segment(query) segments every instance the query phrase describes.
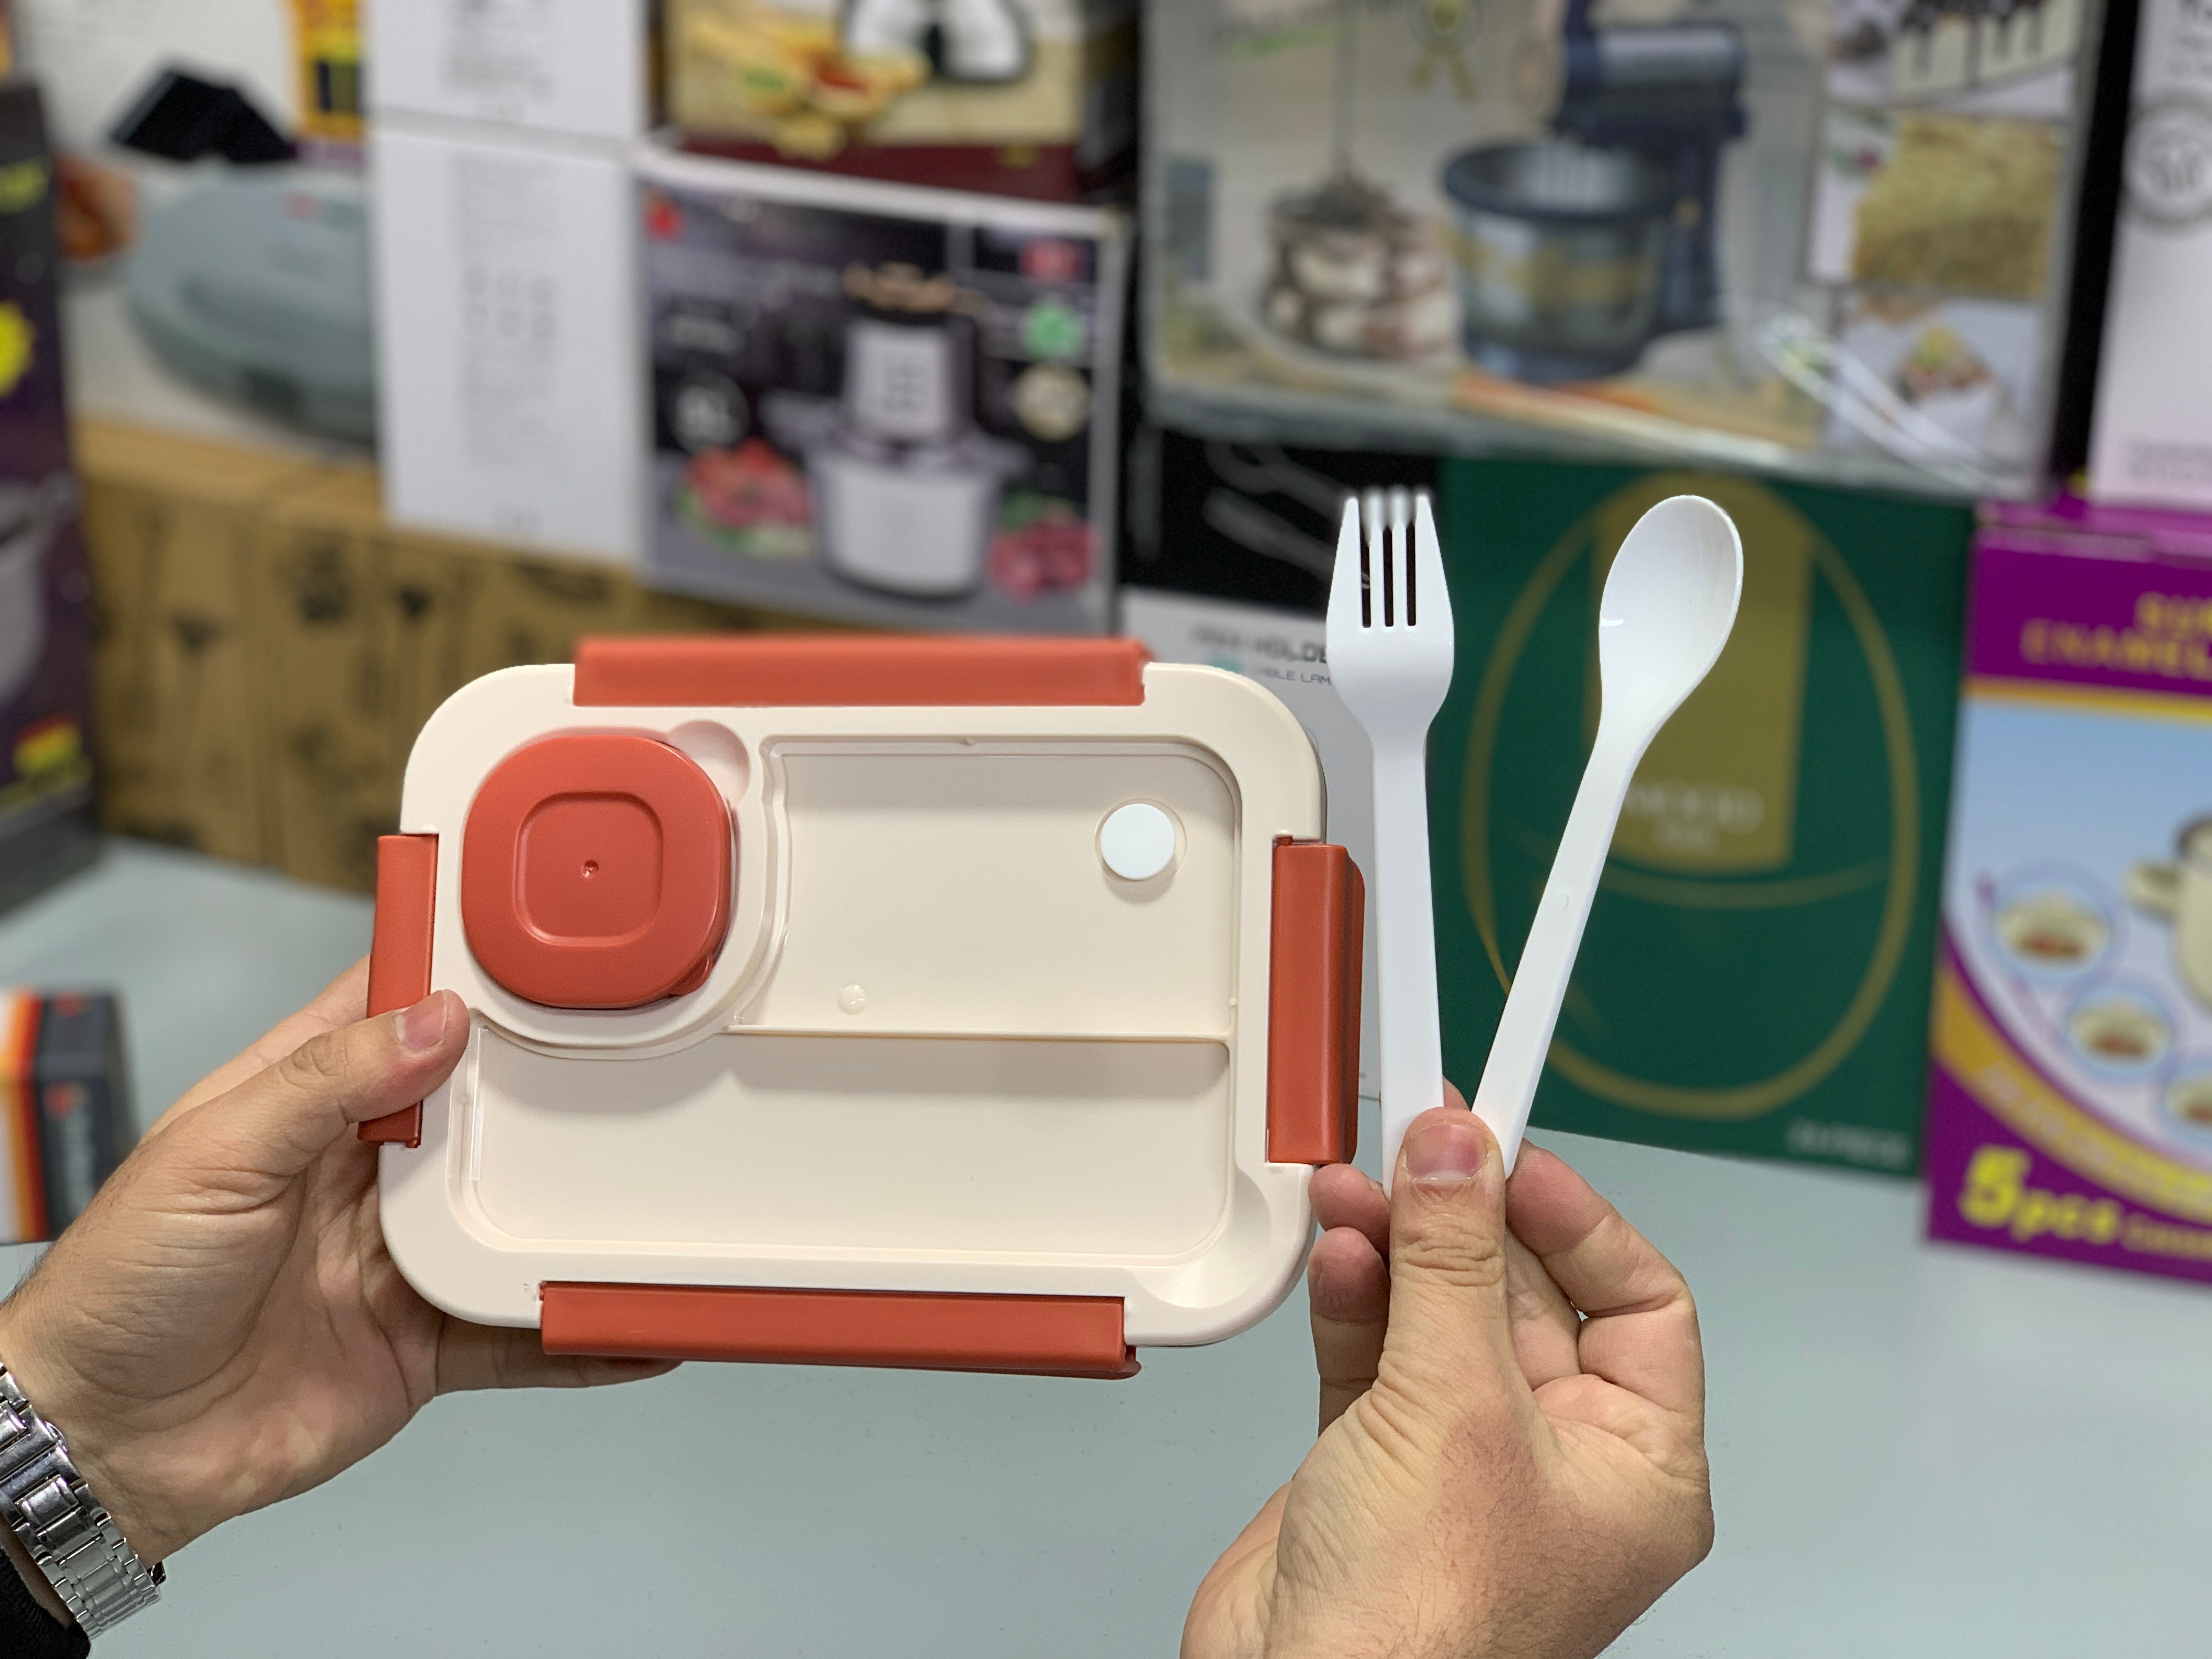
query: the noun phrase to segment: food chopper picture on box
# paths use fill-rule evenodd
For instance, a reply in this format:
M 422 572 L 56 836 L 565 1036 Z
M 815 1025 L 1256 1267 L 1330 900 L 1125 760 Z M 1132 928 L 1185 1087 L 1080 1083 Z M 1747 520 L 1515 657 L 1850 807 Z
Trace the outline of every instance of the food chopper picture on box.
M 1194 425 L 1257 414 L 1455 449 L 1545 442 L 1729 460 L 1821 477 L 1981 491 L 2021 489 L 2042 461 L 2063 312 L 2087 0 L 2044 0 L 1975 21 L 1958 64 L 1937 6 L 1887 0 L 1796 9 L 1772 0 L 1490 0 L 1483 5 L 1370 0 L 1319 4 L 1216 0 L 1152 8 L 1146 27 L 1153 98 L 1150 357 L 1163 416 Z
M 649 165 L 641 187 L 654 402 L 653 518 L 645 576 L 668 587 L 834 618 L 931 628 L 1096 634 L 1105 629 L 1111 559 L 1124 240 L 1115 216 L 668 156 Z

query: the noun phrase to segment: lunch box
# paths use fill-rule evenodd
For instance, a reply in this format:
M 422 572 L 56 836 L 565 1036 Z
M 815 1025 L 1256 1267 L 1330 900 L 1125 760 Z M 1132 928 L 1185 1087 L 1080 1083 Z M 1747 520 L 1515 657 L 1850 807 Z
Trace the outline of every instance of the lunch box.
M 371 1012 L 451 988 L 471 1011 L 465 1056 L 428 1100 L 362 1129 L 380 1144 L 381 1223 L 398 1268 L 429 1302 L 465 1321 L 541 1329 L 547 1352 L 1127 1376 L 1139 1346 L 1207 1344 L 1265 1317 L 1295 1280 L 1310 1236 L 1310 1169 L 1351 1158 L 1356 1122 L 1362 879 L 1342 848 L 1325 842 L 1320 763 L 1300 724 L 1259 684 L 1209 667 L 1151 663 L 1133 641 L 756 635 L 585 641 L 573 665 L 508 668 L 463 687 L 427 723 L 408 763 L 399 833 L 380 842 Z

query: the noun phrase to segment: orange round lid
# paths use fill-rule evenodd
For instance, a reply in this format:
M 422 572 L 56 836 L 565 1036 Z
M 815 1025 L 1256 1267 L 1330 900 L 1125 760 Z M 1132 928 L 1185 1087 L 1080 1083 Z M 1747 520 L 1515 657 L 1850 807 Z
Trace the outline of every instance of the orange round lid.
M 654 739 L 628 734 L 568 732 L 534 741 L 501 760 L 479 786 L 465 825 L 460 874 L 461 916 L 469 948 L 494 981 L 526 1000 L 560 1009 L 627 1009 L 697 988 L 711 969 L 723 942 L 730 914 L 733 830 L 725 799 L 704 771 L 684 752 Z

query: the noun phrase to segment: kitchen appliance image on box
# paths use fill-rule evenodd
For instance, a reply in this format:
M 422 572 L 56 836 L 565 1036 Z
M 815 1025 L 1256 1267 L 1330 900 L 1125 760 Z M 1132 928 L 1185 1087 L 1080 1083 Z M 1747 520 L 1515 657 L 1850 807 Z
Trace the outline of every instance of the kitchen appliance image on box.
M 671 588 L 833 618 L 912 627 L 1075 633 L 1103 631 L 1111 576 L 1125 246 L 1118 217 L 1097 210 L 1006 202 L 657 154 L 641 164 L 647 298 L 654 403 L 653 504 L 644 579 Z
M 1736 627 L 1713 671 L 1652 743 L 1630 787 L 1535 1101 L 1537 1125 L 1695 1151 L 1797 1159 L 1903 1174 L 1915 1169 L 1958 667 L 1970 511 L 1963 507 L 1688 471 L 1447 459 L 1440 469 L 1439 511 L 1462 670 L 1430 736 L 1434 886 L 1447 1074 L 1468 1087 L 1478 1077 L 1597 723 L 1596 606 L 1613 554 L 1640 514 L 1668 496 L 1694 492 L 1719 504 L 1741 532 L 1743 586 Z
M 1020 446 L 977 433 L 969 417 L 975 332 L 965 319 L 860 318 L 849 324 L 845 338 L 845 393 L 836 403 L 793 392 L 773 394 L 764 405 L 763 418 L 782 447 L 804 454 L 821 551 L 830 568 L 863 587 L 920 598 L 964 598 L 981 585 L 1005 483 L 1024 472 L 1028 457 Z
M 449 988 L 472 1010 L 469 1048 L 453 1079 L 417 1106 L 363 1128 L 381 1144 L 381 1224 L 399 1270 L 436 1305 L 475 1322 L 540 1329 L 547 1351 L 1127 1376 L 1139 1346 L 1211 1343 L 1262 1319 L 1296 1280 L 1310 1235 L 1310 1166 L 1348 1158 L 1355 1116 L 1362 884 L 1343 848 L 1322 842 L 1322 780 L 1312 745 L 1290 711 L 1255 683 L 1212 668 L 1149 663 L 1135 641 L 823 636 L 586 641 L 574 665 L 509 669 L 467 685 L 430 718 L 409 759 L 400 832 L 381 842 L 368 1005 L 379 1012 Z
M 2069 322 L 2073 217 L 2099 36 L 2076 0 L 2010 9 L 1955 79 L 1889 73 L 1894 42 L 1911 64 L 1922 9 L 1897 0 L 1838 0 L 1810 9 L 1777 0 L 1494 0 L 1480 6 L 1401 0 L 1158 0 L 1146 10 L 1146 343 L 1150 413 L 1186 430 L 1434 453 L 1514 450 L 1725 465 L 1961 496 L 2033 489 L 2052 446 L 2057 380 Z
M 1977 541 L 1951 836 L 1944 880 L 1943 953 L 1935 990 L 1926 1145 L 1930 1236 L 1955 1242 L 2212 1282 L 2212 519 L 2065 503 L 2052 510 L 1993 508 Z
M 131 318 L 160 362 L 191 385 L 301 434 L 366 446 L 374 439 L 376 395 L 367 202 L 360 179 L 348 173 L 284 167 L 245 171 L 190 188 L 149 215 L 125 277 Z
M 671 0 L 665 32 L 669 117 L 687 145 L 741 159 L 809 166 L 912 184 L 1072 203 L 1125 194 L 1135 154 L 1137 0 Z
M 71 338 L 71 404 L 76 413 L 264 447 L 296 459 L 372 441 L 374 400 L 368 228 L 360 179 L 360 57 L 351 0 L 167 0 L 154 7 L 74 4 L 71 0 L 29 0 L 21 7 L 26 67 L 46 88 L 54 118 L 62 233 L 70 276 L 64 299 Z
M 1562 47 L 1565 75 L 1551 137 L 1478 147 L 1446 162 L 1443 185 L 1454 207 L 1463 332 L 1469 358 L 1498 374 L 1538 384 L 1592 380 L 1632 368 L 1660 334 L 1710 326 L 1719 319 L 1716 228 L 1722 146 L 1744 134 L 1747 114 L 1739 99 L 1746 58 L 1741 32 L 1728 22 L 1679 21 L 1598 28 L 1592 24 L 1592 0 L 1569 0 Z

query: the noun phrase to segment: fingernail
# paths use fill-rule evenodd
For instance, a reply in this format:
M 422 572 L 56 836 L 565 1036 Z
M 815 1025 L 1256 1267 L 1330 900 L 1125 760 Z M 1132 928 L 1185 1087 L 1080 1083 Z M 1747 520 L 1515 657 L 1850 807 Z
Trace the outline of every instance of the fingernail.
M 1403 1152 L 1409 1177 L 1424 1185 L 1456 1185 L 1470 1180 L 1481 1168 L 1486 1152 L 1484 1139 L 1470 1122 L 1445 1120 L 1419 1125 L 1406 1136 Z
M 443 1038 L 448 1017 L 447 999 L 434 993 L 396 1015 L 400 1047 L 410 1052 L 423 1052 L 435 1048 Z

